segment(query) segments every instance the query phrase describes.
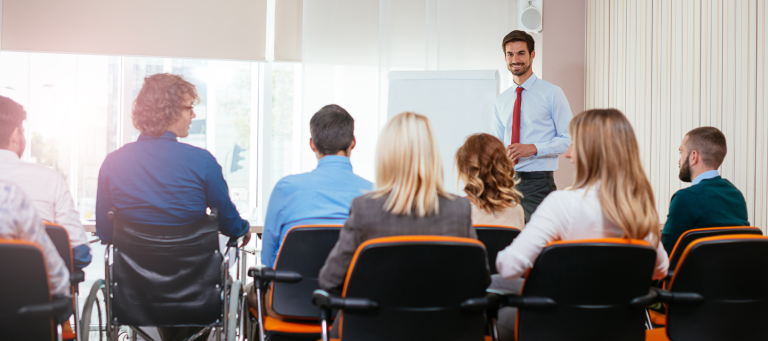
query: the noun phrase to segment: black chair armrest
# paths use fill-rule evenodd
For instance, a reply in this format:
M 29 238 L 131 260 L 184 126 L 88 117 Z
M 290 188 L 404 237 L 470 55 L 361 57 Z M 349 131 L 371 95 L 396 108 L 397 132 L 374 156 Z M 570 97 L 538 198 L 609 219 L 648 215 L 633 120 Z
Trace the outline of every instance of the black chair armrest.
M 658 301 L 665 303 L 694 304 L 698 304 L 704 302 L 704 297 L 697 293 L 681 292 L 672 292 L 662 289 L 654 288 L 658 296 Z
M 637 308 L 644 308 L 654 304 L 658 302 L 658 292 L 655 287 L 649 289 L 648 294 L 634 298 L 630 303 L 631 306 Z
M 58 324 L 68 319 L 72 312 L 72 298 L 67 296 L 62 296 L 60 297 L 56 297 L 49 303 L 29 305 L 24 306 L 19 309 L 16 314 L 18 317 L 26 319 L 49 318 L 54 318 L 55 322 Z
M 468 299 L 461 303 L 460 308 L 467 311 L 481 311 L 489 309 L 498 309 L 499 301 L 499 295 L 494 292 L 488 292 L 485 297 Z
M 71 285 L 76 285 L 84 281 L 84 272 L 80 269 L 76 269 L 71 273 L 70 274 L 70 279 Z
M 269 281 L 273 281 L 287 283 L 297 283 L 303 279 L 302 275 L 296 272 L 292 271 L 278 270 L 274 270 L 271 268 L 263 266 L 251 266 L 248 271 L 248 276 L 252 277 L 256 280 L 259 280 L 265 283 L 269 283 Z
M 312 303 L 322 309 L 334 310 L 338 309 L 354 311 L 369 311 L 377 309 L 379 307 L 377 303 L 371 300 L 364 298 L 344 298 L 333 295 L 324 290 L 318 289 L 313 292 Z
M 523 296 L 516 294 L 507 293 L 499 298 L 501 307 L 513 307 L 535 309 L 546 309 L 553 308 L 557 305 L 555 301 L 550 298 L 544 297 L 539 297 Z

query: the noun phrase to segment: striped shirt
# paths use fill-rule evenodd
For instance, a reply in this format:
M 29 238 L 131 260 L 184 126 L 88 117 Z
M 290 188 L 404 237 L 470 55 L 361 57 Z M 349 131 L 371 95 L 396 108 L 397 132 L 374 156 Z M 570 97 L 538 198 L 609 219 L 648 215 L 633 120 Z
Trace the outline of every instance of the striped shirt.
M 43 222 L 39 217 L 32 203 L 18 186 L 7 182 L 0 181 L 0 239 L 23 240 L 38 244 L 44 252 L 51 286 L 49 288 L 51 295 L 70 295 L 69 272 L 45 230 Z

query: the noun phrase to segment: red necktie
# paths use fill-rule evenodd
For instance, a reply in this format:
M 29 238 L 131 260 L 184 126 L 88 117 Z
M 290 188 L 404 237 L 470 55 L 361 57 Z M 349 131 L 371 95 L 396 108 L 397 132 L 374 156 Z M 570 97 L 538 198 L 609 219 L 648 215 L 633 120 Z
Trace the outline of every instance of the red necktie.
M 511 144 L 520 143 L 520 131 L 521 123 L 520 125 L 521 105 L 522 100 L 521 96 L 523 89 L 522 87 L 516 87 L 517 96 L 513 111 L 513 121 L 511 129 Z M 515 164 L 517 164 L 517 160 L 515 160 Z

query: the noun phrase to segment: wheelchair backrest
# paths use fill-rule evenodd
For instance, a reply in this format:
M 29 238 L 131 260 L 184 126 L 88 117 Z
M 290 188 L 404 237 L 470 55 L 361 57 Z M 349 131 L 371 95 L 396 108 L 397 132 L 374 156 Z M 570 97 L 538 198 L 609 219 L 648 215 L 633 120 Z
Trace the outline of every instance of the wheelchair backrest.
M 171 226 L 155 225 L 127 222 L 115 216 L 114 221 L 114 259 L 110 284 L 113 295 L 113 325 L 165 326 L 204 326 L 217 325 L 222 318 L 223 304 L 222 300 L 223 280 L 222 256 L 219 250 L 218 233 L 218 223 L 206 217 L 190 224 Z
M 43 251 L 34 243 L 16 240 L 0 240 L 0 259 L 4 260 L 0 265 L 0 302 L 0 339 L 7 340 L 55 340 L 52 318 L 28 319 L 19 318 L 16 313 L 22 306 L 37 304 L 48 303 L 52 300 L 49 291 L 49 281 Z
M 669 303 L 667 311 L 667 334 L 671 339 L 684 341 L 691 340 L 707 341 L 714 340 L 768 340 L 768 328 L 765 323 L 768 318 L 768 237 L 753 235 L 726 235 L 699 239 L 690 244 L 681 257 L 668 290 L 674 294 L 690 293 L 700 295 L 704 300 L 696 303 Z
M 762 235 L 762 230 L 756 227 L 741 226 L 737 227 L 717 227 L 703 228 L 688 230 L 680 236 L 675 246 L 670 254 L 670 269 L 675 269 L 683 253 L 689 245 L 698 239 L 703 238 L 716 236 L 742 234 Z
M 486 247 L 491 274 L 497 274 L 498 272 L 495 265 L 497 254 L 512 243 L 513 240 L 520 234 L 521 230 L 518 228 L 509 226 L 493 225 L 474 225 L 478 238 Z
M 48 222 L 45 223 L 46 232 L 55 246 L 59 254 L 63 260 L 68 270 L 72 273 L 73 271 L 73 258 L 71 245 L 68 233 L 61 225 Z
M 348 298 L 365 298 L 378 303 L 378 309 L 368 312 L 342 311 L 340 329 L 341 337 L 345 340 L 476 340 L 483 341 L 485 322 L 484 311 L 463 311 L 460 305 L 468 299 L 485 297 L 490 278 L 485 249 L 482 243 L 474 239 L 439 236 L 395 236 L 368 240 L 359 246 L 351 262 L 346 278 L 343 295 Z
M 656 252 L 646 241 L 612 238 L 555 242 L 547 246 L 538 257 L 526 279 L 521 293 L 522 297 L 534 297 L 549 298 L 557 304 L 554 308 L 519 308 L 516 332 L 519 341 L 532 340 L 632 340 L 641 341 L 645 340 L 644 309 L 631 307 L 630 303 L 635 298 L 648 294 L 655 265 Z
M 282 283 L 273 281 L 269 300 L 273 311 L 284 318 L 307 319 L 318 319 L 318 309 L 311 302 L 313 290 L 319 289 L 318 279 L 319 273 L 326 259 L 337 242 L 342 225 L 306 225 L 293 227 L 288 231 L 281 245 L 275 264 L 275 270 L 298 272 L 303 277 L 298 283 Z

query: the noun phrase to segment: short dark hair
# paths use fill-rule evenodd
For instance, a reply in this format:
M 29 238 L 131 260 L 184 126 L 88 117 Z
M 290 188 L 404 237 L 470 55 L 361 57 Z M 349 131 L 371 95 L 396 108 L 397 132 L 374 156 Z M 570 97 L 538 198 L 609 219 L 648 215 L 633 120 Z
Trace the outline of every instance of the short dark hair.
M 689 151 L 696 150 L 701 157 L 703 163 L 708 167 L 717 168 L 721 165 L 726 155 L 727 151 L 726 139 L 723 133 L 718 129 L 714 127 L 700 127 L 689 131 L 686 135 L 688 138 L 686 145 Z
M 354 138 L 354 120 L 348 112 L 340 106 L 332 104 L 323 107 L 318 112 L 314 114 L 310 121 L 310 131 L 312 140 L 318 152 L 324 155 L 332 155 L 338 152 L 349 148 Z
M 514 30 L 505 36 L 503 40 L 502 47 L 503 52 L 506 53 L 506 44 L 510 42 L 522 41 L 527 43 L 527 46 L 529 54 L 533 52 L 535 44 L 534 40 L 532 36 L 526 32 L 519 30 Z
M 15 128 L 19 127 L 26 118 L 26 112 L 22 106 L 9 98 L 0 96 L 0 147 L 3 148 L 7 147 L 10 142 L 10 138 Z

